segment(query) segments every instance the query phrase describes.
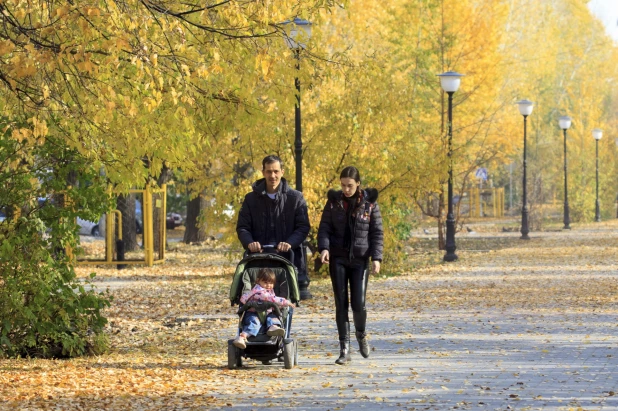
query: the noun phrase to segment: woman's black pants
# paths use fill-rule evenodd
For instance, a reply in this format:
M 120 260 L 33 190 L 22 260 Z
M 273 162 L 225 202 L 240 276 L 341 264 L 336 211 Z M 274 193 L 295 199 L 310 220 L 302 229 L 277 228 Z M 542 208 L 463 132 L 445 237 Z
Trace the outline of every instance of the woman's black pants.
M 334 257 L 330 263 L 329 269 L 333 288 L 336 310 L 336 321 L 340 341 L 349 341 L 349 319 L 348 310 L 350 303 L 352 308 L 354 325 L 357 332 L 364 332 L 367 318 L 365 303 L 368 280 L 367 260 L 361 260 L 353 259 L 351 262 L 348 258 L 342 257 Z M 348 284 L 349 286 L 349 293 L 350 299 L 348 299 Z

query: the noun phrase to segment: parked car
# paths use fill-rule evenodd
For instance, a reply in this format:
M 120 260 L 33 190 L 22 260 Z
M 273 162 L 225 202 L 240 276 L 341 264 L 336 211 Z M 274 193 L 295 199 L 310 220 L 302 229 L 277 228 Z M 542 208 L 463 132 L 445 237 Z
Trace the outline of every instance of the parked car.
M 77 223 L 80 228 L 78 233 L 81 235 L 90 235 L 96 237 L 100 236 L 99 224 L 95 222 L 90 221 L 77 217 Z
M 78 217 L 77 219 L 77 223 L 80 227 L 79 234 L 84 235 L 100 236 L 100 232 L 99 223 L 84 220 Z M 136 199 L 135 208 L 136 234 L 143 234 L 143 226 L 142 207 L 140 201 Z
M 181 215 L 177 213 L 169 213 L 167 214 L 166 223 L 166 228 L 169 229 L 174 229 L 178 226 L 183 225 L 183 219 Z
M 80 228 L 79 233 L 81 235 L 91 235 L 97 237 L 101 235 L 100 232 L 99 224 L 91 221 L 84 220 L 78 217 L 77 222 Z M 136 234 L 142 234 L 142 223 L 136 219 Z
M 0 222 L 4 221 L 6 218 L 6 216 L 4 212 L 0 211 Z

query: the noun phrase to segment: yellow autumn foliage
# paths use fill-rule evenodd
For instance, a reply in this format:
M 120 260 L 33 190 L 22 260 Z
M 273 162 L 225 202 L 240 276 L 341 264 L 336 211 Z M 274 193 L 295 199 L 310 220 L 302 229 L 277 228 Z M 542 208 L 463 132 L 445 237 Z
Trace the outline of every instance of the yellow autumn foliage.
M 89 1 L 72 4 L 53 0 L 38 8 L 24 0 L 9 0 L 2 2 L 4 28 L 0 32 L 1 115 L 35 128 L 37 137 L 51 132 L 107 170 L 108 177 L 121 188 L 140 185 L 157 175 L 164 161 L 183 172 L 194 195 L 206 191 L 215 201 L 209 216 L 210 224 L 221 225 L 220 212 L 228 203 L 236 208 L 258 174 L 262 157 L 273 152 L 285 159 L 287 180 L 295 182 L 294 107 L 296 100 L 295 78 L 299 79 L 301 90 L 304 194 L 309 203 L 312 222 L 315 227 L 328 188 L 337 187 L 339 171 L 348 164 L 360 167 L 364 185 L 381 189 L 381 203 L 390 228 L 388 239 L 396 244 L 413 224 L 408 213 L 432 193 L 444 194 L 448 169 L 446 125 L 446 98 L 436 75 L 450 69 L 466 75 L 454 96 L 453 157 L 456 193 L 460 194 L 474 183 L 474 170 L 486 166 L 495 185 L 505 185 L 505 165 L 514 162 L 521 170 L 522 122 L 515 102 L 526 97 L 536 103 L 529 121 L 529 166 L 538 202 L 562 195 L 562 145 L 556 117 L 567 114 L 573 117 L 568 150 L 571 160 L 574 219 L 591 219 L 594 170 L 594 144 L 589 131 L 601 127 L 607 136 L 616 135 L 616 46 L 582 0 L 394 0 L 387 2 L 352 0 L 345 2 L 300 1 L 207 3 L 213 8 L 193 9 L 181 2 Z M 609 211 L 618 181 L 614 167 L 616 151 L 611 137 L 600 141 L 602 202 Z M 313 21 L 313 38 L 298 57 L 284 45 L 282 23 L 297 16 Z M 150 168 L 143 167 L 143 159 L 149 159 Z

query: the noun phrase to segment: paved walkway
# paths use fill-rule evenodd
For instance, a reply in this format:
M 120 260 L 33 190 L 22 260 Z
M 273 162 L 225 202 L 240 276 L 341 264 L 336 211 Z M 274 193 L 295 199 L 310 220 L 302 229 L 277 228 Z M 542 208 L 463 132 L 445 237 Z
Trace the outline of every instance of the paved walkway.
M 300 342 L 300 366 L 292 370 L 282 370 L 282 364 L 267 366 L 248 360 L 244 369 L 229 371 L 245 384 L 242 397 L 237 390 L 221 390 L 212 394 L 228 404 L 225 409 L 248 410 L 273 409 L 319 410 L 433 410 L 468 409 L 509 410 L 618 410 L 618 265 L 618 234 L 613 226 L 606 229 L 565 233 L 543 233 L 527 243 L 517 241 L 518 232 L 503 236 L 507 242 L 502 250 L 485 253 L 460 253 L 460 261 L 451 265 L 443 265 L 409 276 L 370 282 L 369 328 L 374 349 L 369 359 L 363 359 L 354 346 L 353 361 L 348 367 L 333 364 L 338 352 L 332 309 L 304 313 L 301 308 L 295 318 L 295 336 Z M 328 298 L 328 290 L 316 290 L 317 298 Z M 222 333 L 229 337 L 234 331 L 226 328 Z M 595 242 L 602 242 L 603 247 L 594 247 Z

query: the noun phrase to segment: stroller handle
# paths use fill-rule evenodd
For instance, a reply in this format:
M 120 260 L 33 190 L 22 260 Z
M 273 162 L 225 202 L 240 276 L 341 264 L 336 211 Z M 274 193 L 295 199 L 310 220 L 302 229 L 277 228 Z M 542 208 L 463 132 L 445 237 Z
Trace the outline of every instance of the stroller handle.
M 291 247 L 288 251 L 284 251 L 282 252 L 278 250 L 277 251 L 276 245 L 272 244 L 264 244 L 266 245 L 262 245 L 263 253 L 270 254 L 275 254 L 280 255 L 287 258 L 293 265 L 294 263 L 294 252 Z M 246 256 L 250 254 L 256 254 L 258 253 L 253 253 L 248 250 L 245 250 L 244 256 Z

